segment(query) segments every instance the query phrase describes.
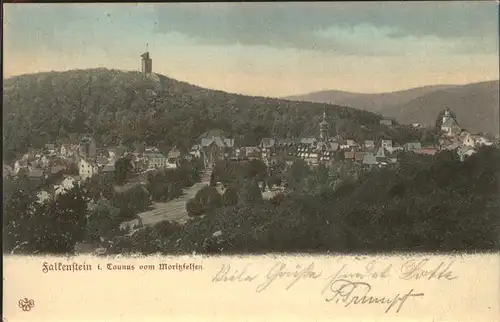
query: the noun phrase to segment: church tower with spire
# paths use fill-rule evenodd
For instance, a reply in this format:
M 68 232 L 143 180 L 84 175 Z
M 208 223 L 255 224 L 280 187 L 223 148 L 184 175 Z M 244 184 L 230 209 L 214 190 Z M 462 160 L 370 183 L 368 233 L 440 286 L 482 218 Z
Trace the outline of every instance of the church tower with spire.
M 328 126 L 329 124 L 327 120 L 326 109 L 325 109 L 323 113 L 323 118 L 322 120 L 319 124 L 319 129 L 320 139 L 324 141 L 327 141 L 328 137 Z
M 447 121 L 453 117 L 449 108 L 447 107 L 444 112 L 444 114 L 442 118 L 442 124 L 446 123 Z
M 457 135 L 461 132 L 461 128 L 458 123 L 454 115 L 449 108 L 445 108 L 444 114 L 442 118 L 441 130 L 445 135 L 450 136 Z

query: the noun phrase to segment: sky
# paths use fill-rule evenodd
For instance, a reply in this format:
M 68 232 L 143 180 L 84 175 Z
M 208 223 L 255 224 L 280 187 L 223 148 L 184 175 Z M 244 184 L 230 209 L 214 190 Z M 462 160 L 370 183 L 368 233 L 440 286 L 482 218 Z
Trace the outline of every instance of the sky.
M 141 68 L 140 56 L 146 49 L 146 42 L 152 59 L 154 72 L 204 87 L 251 95 L 279 97 L 330 89 L 369 93 L 388 92 L 420 86 L 439 84 L 462 84 L 499 79 L 498 1 L 447 2 L 363 2 L 216 3 L 68 4 L 4 4 L 4 78 L 16 75 L 40 72 L 103 67 L 126 70 L 137 70 Z

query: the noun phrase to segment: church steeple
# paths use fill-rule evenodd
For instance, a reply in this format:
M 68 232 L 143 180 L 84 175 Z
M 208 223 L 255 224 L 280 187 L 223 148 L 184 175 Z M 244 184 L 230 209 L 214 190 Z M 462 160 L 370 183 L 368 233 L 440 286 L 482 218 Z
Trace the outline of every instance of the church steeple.
M 323 113 L 323 118 L 319 125 L 320 138 L 325 141 L 327 140 L 328 136 L 328 126 L 329 124 L 327 120 L 326 107 Z

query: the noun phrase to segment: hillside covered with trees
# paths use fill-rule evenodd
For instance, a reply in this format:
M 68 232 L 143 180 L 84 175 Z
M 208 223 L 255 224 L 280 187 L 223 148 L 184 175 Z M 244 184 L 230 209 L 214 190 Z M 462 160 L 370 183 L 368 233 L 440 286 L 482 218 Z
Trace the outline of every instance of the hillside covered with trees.
M 72 139 L 82 133 L 91 133 L 100 145 L 131 145 L 140 142 L 160 147 L 176 145 L 185 150 L 195 143 L 200 135 L 212 129 L 221 129 L 226 135 L 234 137 L 239 145 L 257 145 L 263 136 L 293 137 L 317 135 L 317 125 L 325 108 L 330 119 L 331 133 L 339 132 L 343 136 L 360 140 L 390 138 L 400 143 L 420 139 L 422 132 L 403 126 L 392 128 L 379 125 L 380 116 L 370 112 L 324 104 L 304 102 L 295 102 L 279 99 L 246 96 L 205 89 L 158 75 L 147 78 L 140 73 L 103 69 L 89 69 L 61 72 L 50 72 L 12 77 L 4 81 L 3 111 L 4 125 L 4 160 L 10 161 L 30 147 L 37 148 L 45 144 Z

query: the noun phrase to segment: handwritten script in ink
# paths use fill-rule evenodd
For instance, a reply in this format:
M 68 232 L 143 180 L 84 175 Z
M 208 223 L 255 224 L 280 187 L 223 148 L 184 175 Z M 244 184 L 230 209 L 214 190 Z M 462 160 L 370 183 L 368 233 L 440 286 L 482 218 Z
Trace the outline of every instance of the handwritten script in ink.
M 409 301 L 424 297 L 424 293 L 413 288 L 397 291 L 386 287 L 377 289 L 372 282 L 376 280 L 394 281 L 398 280 L 433 281 L 451 281 L 459 277 L 453 272 L 454 261 L 433 261 L 426 259 L 410 259 L 401 264 L 385 263 L 375 260 L 370 261 L 363 265 L 353 265 L 352 261 L 331 266 L 327 270 L 319 269 L 314 261 L 306 264 L 299 264 L 293 265 L 278 261 L 268 268 L 255 267 L 248 263 L 241 266 L 223 264 L 212 278 L 212 283 L 241 283 L 255 286 L 255 292 L 260 293 L 274 287 L 283 287 L 287 292 L 300 283 L 316 281 L 320 284 L 320 292 L 326 302 L 349 307 L 363 305 L 380 305 L 386 313 L 392 312 L 399 313 L 405 304 Z
M 339 279 L 330 284 L 330 287 L 327 292 L 327 297 L 324 299 L 328 302 L 335 301 L 335 303 L 342 303 L 346 307 L 353 305 L 368 304 L 376 304 L 387 305 L 385 312 L 386 314 L 397 304 L 398 304 L 396 312 L 398 314 L 401 308 L 408 298 L 413 297 L 421 297 L 425 295 L 422 293 L 414 293 L 414 289 L 410 289 L 407 293 L 403 294 L 398 293 L 395 295 L 385 296 L 372 294 L 372 286 L 366 282 L 357 282 L 344 279 Z

